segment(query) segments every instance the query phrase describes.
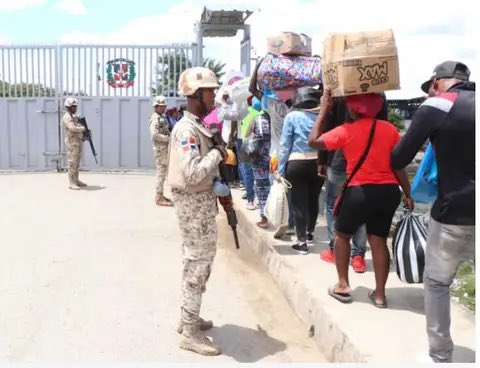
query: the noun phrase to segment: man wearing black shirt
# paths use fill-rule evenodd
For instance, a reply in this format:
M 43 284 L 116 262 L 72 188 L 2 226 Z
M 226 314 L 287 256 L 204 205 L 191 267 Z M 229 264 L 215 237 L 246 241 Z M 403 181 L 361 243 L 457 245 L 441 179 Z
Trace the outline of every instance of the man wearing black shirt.
M 475 84 L 469 81 L 470 70 L 461 62 L 447 61 L 435 67 L 432 77 L 421 85 L 422 90 L 429 94 L 429 98 L 418 108 L 409 129 L 392 153 L 391 160 L 392 169 L 397 170 L 406 167 L 413 159 L 426 140 L 430 139 L 434 148 L 438 170 L 438 196 L 432 207 L 425 263 L 424 281 L 425 291 L 425 310 L 429 342 L 430 356 L 435 362 L 452 362 L 453 343 L 450 334 L 450 295 L 449 290 L 461 262 L 474 260 L 475 230 Z

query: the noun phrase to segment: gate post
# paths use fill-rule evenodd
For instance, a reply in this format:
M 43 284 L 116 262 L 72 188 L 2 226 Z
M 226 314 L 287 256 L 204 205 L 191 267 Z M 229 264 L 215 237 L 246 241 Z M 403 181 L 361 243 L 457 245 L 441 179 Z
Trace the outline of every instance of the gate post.
M 61 133 L 62 125 L 61 127 L 62 111 L 63 88 L 62 73 L 63 62 L 62 55 L 62 49 L 60 44 L 57 44 L 56 51 L 56 56 L 55 60 L 56 70 L 55 86 L 57 101 L 57 119 L 58 123 L 57 127 L 58 129 L 58 155 L 56 159 L 56 168 L 57 172 L 61 172 L 62 168 L 62 150 Z

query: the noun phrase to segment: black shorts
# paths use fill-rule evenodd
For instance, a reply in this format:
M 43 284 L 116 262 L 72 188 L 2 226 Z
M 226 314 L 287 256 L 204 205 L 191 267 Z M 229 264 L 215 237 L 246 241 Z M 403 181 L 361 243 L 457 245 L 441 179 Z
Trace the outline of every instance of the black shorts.
M 394 184 L 365 184 L 367 185 L 357 186 L 347 188 L 343 202 L 338 215 L 335 221 L 335 230 L 340 233 L 348 235 L 353 235 L 362 224 L 366 224 L 366 230 L 368 235 L 375 235 L 381 237 L 388 237 L 389 232 L 394 214 L 400 203 L 401 197 L 401 193 L 398 185 Z

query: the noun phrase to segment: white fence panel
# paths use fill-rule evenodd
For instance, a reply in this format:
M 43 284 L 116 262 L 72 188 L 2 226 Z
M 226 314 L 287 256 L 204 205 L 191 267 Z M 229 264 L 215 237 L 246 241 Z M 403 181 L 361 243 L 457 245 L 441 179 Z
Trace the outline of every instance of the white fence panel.
M 92 134 L 97 154 L 98 164 L 96 164 L 88 143 L 84 142 L 82 169 L 89 170 L 117 170 L 150 169 L 155 168 L 148 122 L 153 111 L 150 98 L 142 97 L 105 97 L 97 98 L 81 97 L 79 101 L 78 115 L 85 116 Z M 62 163 L 63 168 L 67 168 L 64 140 L 64 132 L 62 127 L 61 149 L 63 158 Z M 183 99 L 170 99 L 169 105 L 178 106 L 182 103 Z
M 58 143 L 58 106 L 56 98 L 29 98 L 17 99 L 9 98 L 0 100 L 0 170 L 27 170 L 32 171 L 57 169 L 56 159 L 59 150 Z
M 174 45 L 136 46 L 128 45 L 72 45 L 0 46 L 0 171 L 23 170 L 34 171 L 39 170 L 66 169 L 67 163 L 64 142 L 64 132 L 60 122 L 63 115 L 63 100 L 68 96 L 74 96 L 80 101 L 77 114 L 85 116 L 92 132 L 99 163 L 95 162 L 88 143 L 84 144 L 82 168 L 89 170 L 129 170 L 155 168 L 148 124 L 148 120 L 153 110 L 151 103 L 153 96 L 161 93 L 167 96 L 169 107 L 178 107 L 186 101 L 177 94 L 177 83 L 180 72 L 194 64 L 195 45 Z

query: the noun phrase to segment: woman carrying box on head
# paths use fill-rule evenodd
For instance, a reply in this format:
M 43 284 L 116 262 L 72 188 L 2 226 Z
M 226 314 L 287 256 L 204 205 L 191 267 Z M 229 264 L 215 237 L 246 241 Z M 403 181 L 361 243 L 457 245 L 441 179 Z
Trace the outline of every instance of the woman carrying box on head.
M 325 124 L 332 105 L 331 90 L 326 90 L 321 99 L 320 111 L 309 138 L 309 144 L 313 147 L 326 150 L 342 149 L 347 162 L 347 179 L 345 191 L 338 196 L 344 200 L 337 202 L 335 229 L 336 233 L 334 244 L 338 277 L 338 283 L 328 290 L 330 296 L 342 302 L 347 303 L 352 301 L 348 275 L 350 252 L 350 238 L 362 224 L 366 224 L 368 239 L 371 247 L 376 284 L 376 288 L 369 295 L 375 307 L 386 308 L 385 285 L 389 274 L 390 257 L 386 242 L 394 214 L 400 202 L 401 196 L 399 185 L 401 185 L 409 208 L 413 210 L 413 202 L 410 197 L 410 186 L 405 170 L 392 171 L 390 167 L 390 153 L 401 138 L 397 130 L 389 121 L 374 119 L 384 103 L 381 95 L 370 93 L 345 97 L 347 106 L 354 119 L 353 123 L 344 124 L 326 133 L 322 133 L 325 129 Z

